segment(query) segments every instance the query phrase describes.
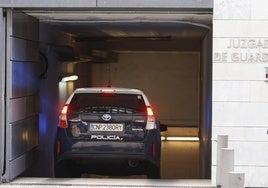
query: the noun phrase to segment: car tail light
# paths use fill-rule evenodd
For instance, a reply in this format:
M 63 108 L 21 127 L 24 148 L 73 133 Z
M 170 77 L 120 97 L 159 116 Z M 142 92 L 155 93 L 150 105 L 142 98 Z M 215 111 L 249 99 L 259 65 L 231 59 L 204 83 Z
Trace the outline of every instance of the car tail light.
M 147 115 L 150 116 L 154 116 L 154 115 L 153 111 L 151 107 L 147 107 Z
M 156 126 L 154 114 L 152 108 L 148 106 L 147 109 L 147 120 L 146 129 L 148 130 L 152 130 L 157 128 Z
M 59 141 L 57 141 L 57 153 L 59 154 L 61 151 L 61 142 Z
M 68 105 L 67 105 L 63 106 L 63 107 L 59 116 L 59 127 L 62 128 L 67 128 L 68 124 L 67 126 L 67 119 Z
M 154 157 L 156 153 L 156 146 L 153 142 L 152 147 L 152 153 Z

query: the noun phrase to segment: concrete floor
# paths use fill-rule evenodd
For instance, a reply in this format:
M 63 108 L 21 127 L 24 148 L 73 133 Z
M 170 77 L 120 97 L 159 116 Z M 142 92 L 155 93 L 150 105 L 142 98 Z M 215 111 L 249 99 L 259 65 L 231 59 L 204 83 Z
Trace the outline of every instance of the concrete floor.
M 162 144 L 161 168 L 161 178 L 164 179 L 196 179 L 200 178 L 199 152 L 199 142 L 189 142 L 169 141 L 163 141 Z
M 162 141 L 161 168 L 161 179 L 197 179 L 201 178 L 200 172 L 199 157 L 199 142 L 171 141 Z M 121 178 L 126 179 L 124 178 L 139 179 L 145 179 L 148 177 L 145 175 L 138 175 L 140 176 L 134 175 L 136 176 L 118 177 L 112 176 L 111 178 Z M 82 174 L 82 177 L 87 178 L 109 178 L 108 176 Z
M 59 188 L 64 188 L 68 187 L 72 188 L 85 187 L 103 187 L 107 188 L 112 187 L 112 188 L 119 187 L 121 188 L 128 187 L 149 188 L 147 187 L 168 188 L 189 188 L 187 187 L 196 188 L 215 188 L 215 186 L 211 186 L 210 180 L 159 180 L 137 179 L 107 179 L 83 178 L 63 179 L 57 178 L 59 179 L 51 178 L 28 178 L 24 177 L 22 178 L 18 178 L 10 183 L 8 184 L 4 184 L 0 185 L 0 188 L 30 188 L 50 188 L 54 187 Z
M 161 165 L 161 179 L 197 179 L 201 178 L 200 170 L 199 153 L 199 141 L 162 141 Z M 162 135 L 167 137 L 172 136 L 172 137 L 177 136 L 198 136 L 198 128 L 169 128 L 168 131 L 163 133 Z M 146 175 L 140 176 L 116 177 L 111 178 L 128 178 L 135 179 L 137 178 L 142 179 L 147 179 Z M 101 176 L 95 175 L 85 175 L 85 174 L 81 177 L 90 178 L 110 178 L 108 177 Z
M 162 141 L 161 169 L 161 179 L 197 179 L 201 177 L 200 171 L 199 142 L 193 141 Z M 162 136 L 169 137 L 198 137 L 198 128 L 190 128 L 180 127 L 182 128 L 169 127 L 167 131 L 162 133 Z

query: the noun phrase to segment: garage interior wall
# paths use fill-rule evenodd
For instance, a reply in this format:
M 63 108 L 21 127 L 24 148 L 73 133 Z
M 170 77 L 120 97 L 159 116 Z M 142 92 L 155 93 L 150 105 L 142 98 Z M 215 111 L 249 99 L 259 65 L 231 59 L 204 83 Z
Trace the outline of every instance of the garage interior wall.
M 60 111 L 59 98 L 59 82 L 62 76 L 62 75 L 66 74 L 67 68 L 67 64 L 63 62 L 67 57 L 68 60 L 69 55 L 73 53 L 71 49 L 72 44 L 71 35 L 61 32 L 46 24 L 40 22 L 39 27 L 39 44 L 40 52 L 42 56 L 40 64 L 40 70 L 39 74 L 41 75 L 38 88 L 39 90 L 39 104 L 40 108 L 39 119 L 39 158 L 35 163 L 29 170 L 24 173 L 25 176 L 49 177 L 53 176 L 54 168 L 54 141 L 56 133 L 58 122 L 58 115 Z
M 6 135 L 6 168 L 7 166 L 6 173 L 7 179 L 12 179 L 27 169 L 32 163 L 35 157 L 39 142 L 38 133 L 38 115 L 39 111 L 38 106 L 39 65 L 39 46 L 38 42 L 39 34 L 39 25 L 38 20 L 21 13 L 16 13 L 12 11 L 8 11 L 7 14 L 7 104 Z
M 199 86 L 200 70 L 200 56 L 198 52 L 120 52 L 119 55 L 118 62 L 107 64 L 93 64 L 91 75 L 92 86 L 97 87 L 107 86 L 110 80 L 112 86 L 118 87 L 135 88 L 143 90 L 150 100 L 151 103 L 158 118 L 161 122 L 170 126 L 185 127 L 199 127 L 199 102 L 200 90 Z

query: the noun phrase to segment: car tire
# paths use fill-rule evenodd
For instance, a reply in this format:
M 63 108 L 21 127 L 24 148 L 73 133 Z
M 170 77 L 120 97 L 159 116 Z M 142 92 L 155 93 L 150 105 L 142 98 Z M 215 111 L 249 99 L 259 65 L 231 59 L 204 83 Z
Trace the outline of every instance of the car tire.
M 54 169 L 54 175 L 55 177 L 64 178 L 71 178 L 80 177 L 81 175 L 78 170 L 68 167 L 70 166 L 66 163 L 61 163 L 57 165 L 56 165 Z
M 150 165 L 149 166 L 147 170 L 147 178 L 150 179 L 160 179 L 160 167 L 152 164 Z
M 55 166 L 54 169 L 54 176 L 57 177 L 61 178 L 64 177 L 68 177 L 69 175 L 69 169 L 63 164 L 59 164 Z

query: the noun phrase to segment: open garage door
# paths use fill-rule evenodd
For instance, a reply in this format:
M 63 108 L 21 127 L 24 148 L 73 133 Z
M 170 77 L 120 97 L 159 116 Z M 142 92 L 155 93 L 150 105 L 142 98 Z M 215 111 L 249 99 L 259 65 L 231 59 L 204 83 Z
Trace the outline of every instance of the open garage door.
M 197 161 L 199 167 L 193 170 L 202 171 L 195 178 L 210 178 L 211 160 L 211 80 L 212 70 L 211 35 L 212 16 L 210 11 L 195 10 L 181 11 L 176 10 L 167 12 L 163 10 L 155 11 L 138 10 L 132 11 L 108 10 L 96 11 L 48 11 L 26 10 L 26 13 L 40 20 L 41 25 L 47 25 L 65 33 L 72 35 L 78 60 L 69 61 L 68 68 L 68 74 L 76 74 L 80 78 L 74 82 L 69 82 L 67 87 L 71 90 L 78 87 L 106 86 L 110 84 L 114 86 L 140 88 L 148 95 L 156 109 L 160 121 L 170 126 L 170 130 L 176 130 L 175 137 L 180 131 L 179 127 L 193 127 L 198 129 L 200 140 L 200 152 Z
M 6 122 L 1 123 L 1 139 L 5 138 L 4 142 L 0 141 L 6 145 L 2 146 L 1 144 L 1 155 L 4 154 L 5 163 L 2 172 L 2 178 L 4 182 L 14 178 L 26 170 L 33 162 L 37 152 L 38 144 L 38 96 L 38 87 L 39 73 L 38 68 L 39 56 L 38 31 L 39 29 L 38 20 L 19 12 L 15 12 L 11 11 L 6 12 L 6 40 L 6 46 L 2 49 L 6 49 L 5 66 L 1 61 L 1 87 L 5 87 L 7 88 L 1 89 L 1 110 L 4 105 L 6 114 L 5 118 L 2 118 L 3 111 L 1 111 L 1 121 L 5 120 Z M 2 104 L 2 91 L 4 91 L 4 95 L 6 99 L 5 104 Z M 2 79 L 6 72 L 6 77 Z
M 200 139 L 200 159 L 199 163 L 201 171 L 199 178 L 209 178 L 211 165 L 210 147 L 211 125 L 211 24 L 212 19 L 211 12 L 193 11 L 135 11 L 67 11 L 57 10 L 52 11 L 31 9 L 32 10 L 19 10 L 25 13 L 9 11 L 7 15 L 7 22 L 9 26 L 7 32 L 7 73 L 6 94 L 7 98 L 6 105 L 7 112 L 5 125 L 6 131 L 6 160 L 4 178 L 8 181 L 22 173 L 34 162 L 38 162 L 40 168 L 44 169 L 43 174 L 39 171 L 38 176 L 53 176 L 44 172 L 53 166 L 53 140 L 57 127 L 58 105 L 64 100 L 57 100 L 62 93 L 54 90 L 64 85 L 64 98 L 76 87 L 102 86 L 109 83 L 106 78 L 110 79 L 110 83 L 120 87 L 138 87 L 146 91 L 159 107 L 157 111 L 162 115 L 161 120 L 175 128 L 182 126 L 198 128 Z M 40 76 L 42 64 L 39 63 L 39 51 L 44 52 L 42 56 L 48 61 L 45 80 L 41 81 Z M 76 73 L 80 78 L 76 81 L 61 85 L 59 77 Z M 71 47 L 66 49 L 62 45 L 63 40 L 65 44 L 70 41 Z M 69 41 L 64 41 L 63 35 L 69 35 Z M 67 52 L 72 48 L 76 55 Z M 35 153 L 39 153 L 39 159 L 35 159 Z M 180 109 L 174 107 L 175 102 Z M 55 57 L 59 55 L 65 58 Z

